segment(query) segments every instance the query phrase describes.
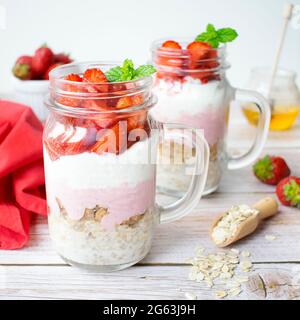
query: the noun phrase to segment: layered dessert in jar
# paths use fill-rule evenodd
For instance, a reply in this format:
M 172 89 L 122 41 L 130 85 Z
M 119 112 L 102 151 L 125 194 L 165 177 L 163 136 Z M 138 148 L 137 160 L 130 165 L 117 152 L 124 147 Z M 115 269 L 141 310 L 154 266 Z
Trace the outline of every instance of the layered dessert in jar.
M 206 194 L 212 192 L 217 189 L 226 157 L 225 153 L 226 147 L 225 143 L 229 110 L 229 105 L 232 99 L 233 92 L 225 77 L 225 71 L 227 67 L 225 60 L 226 48 L 221 42 L 232 41 L 236 36 L 235 30 L 229 28 L 217 30 L 212 25 L 208 25 L 206 32 L 200 35 L 192 42 L 185 40 L 160 40 L 154 43 L 152 49 L 152 60 L 157 69 L 157 73 L 155 78 L 154 93 L 158 98 L 158 102 L 151 112 L 155 119 L 164 122 L 177 122 L 203 131 L 204 135 L 210 146 L 210 160 L 208 178 L 205 190 Z M 190 181 L 190 177 L 187 173 L 187 167 L 193 166 L 193 160 L 194 150 L 189 150 L 189 145 L 182 145 L 180 143 L 172 145 L 170 150 L 170 146 L 160 145 L 160 164 L 158 170 L 158 185 L 162 190 L 172 194 L 186 191 Z M 228 35 L 227 41 L 217 40 L 217 33 L 226 32 L 227 29 Z M 181 153 L 183 160 L 180 164 L 174 160 L 179 158 Z
M 44 153 L 47 199 L 49 213 L 48 217 L 50 234 L 57 251 L 67 262 L 78 266 L 105 271 L 117 270 L 133 264 L 142 259 L 149 251 L 152 239 L 153 227 L 158 223 L 158 214 L 155 204 L 155 162 L 158 136 L 151 129 L 151 124 L 148 118 L 148 111 L 154 102 L 151 90 L 151 75 L 155 70 L 151 65 L 135 69 L 131 61 L 127 59 L 122 66 L 77 64 L 56 68 L 50 75 L 50 94 L 47 104 L 50 110 L 44 133 Z

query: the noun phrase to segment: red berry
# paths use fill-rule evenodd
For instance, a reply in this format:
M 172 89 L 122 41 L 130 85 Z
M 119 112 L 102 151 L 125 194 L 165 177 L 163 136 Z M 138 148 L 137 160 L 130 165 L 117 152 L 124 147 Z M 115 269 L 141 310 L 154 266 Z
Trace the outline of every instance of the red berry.
M 32 68 L 34 73 L 38 76 L 42 77 L 42 76 L 53 62 L 54 58 L 54 55 L 51 49 L 47 47 L 42 47 L 38 49 L 37 49 L 32 59 Z
M 271 185 L 276 185 L 283 179 L 289 176 L 291 172 L 288 166 L 283 158 L 279 157 L 271 156 L 268 155 L 263 158 L 259 160 L 254 164 L 253 169 L 255 175 L 258 179 L 264 183 Z
M 81 90 L 81 88 L 76 84 L 72 84 L 72 82 L 82 82 L 82 78 L 77 74 L 69 74 L 63 78 L 65 79 L 63 80 L 67 80 L 71 82 L 63 85 L 63 89 L 68 92 L 80 92 Z M 82 102 L 81 99 L 77 98 L 70 97 L 63 95 L 58 97 L 58 102 L 63 105 L 71 107 L 76 107 L 80 106 L 81 102 Z
M 169 41 L 165 41 L 162 45 L 162 48 L 177 49 L 181 50 L 182 49 L 181 45 L 177 42 L 176 41 L 168 40 Z
M 68 75 L 64 77 L 64 80 L 72 81 L 77 82 L 81 82 L 84 80 L 77 74 L 71 73 L 73 74 L 68 74 Z
M 291 176 L 284 179 L 277 185 L 276 189 L 276 193 L 278 198 L 283 205 L 288 206 L 296 207 L 300 209 L 300 178 L 298 177 Z
M 54 62 L 57 63 L 67 64 L 73 62 L 73 61 L 68 54 L 62 53 L 57 53 L 59 54 L 54 54 Z
M 45 73 L 43 77 L 44 80 L 49 80 L 49 73 L 55 68 L 61 65 L 63 65 L 63 63 L 55 63 L 51 65 L 50 65 L 46 72 Z
M 182 66 L 182 59 L 181 57 L 182 53 L 182 49 L 181 45 L 177 42 L 172 40 L 167 40 L 169 41 L 165 41 L 162 45 L 161 48 L 158 49 L 157 54 L 156 61 L 155 61 L 157 65 L 177 68 L 181 68 Z M 163 77 L 167 76 L 163 70 L 160 70 L 160 75 Z M 178 74 L 171 72 L 172 75 L 177 79 Z
M 86 82 L 95 83 L 99 83 L 108 82 L 106 77 L 104 73 L 99 69 L 95 68 L 91 68 L 93 69 L 88 69 L 84 72 L 83 79 Z
M 17 60 L 12 70 L 14 76 L 22 80 L 30 80 L 34 79 L 34 73 L 32 69 L 32 58 L 31 56 L 23 55 L 25 56 L 20 56 Z
M 191 59 L 195 61 L 198 60 L 205 59 L 209 57 L 209 53 L 212 49 L 212 47 L 208 44 L 209 43 L 196 41 L 191 43 L 187 46 L 187 50 L 189 50 L 191 57 Z

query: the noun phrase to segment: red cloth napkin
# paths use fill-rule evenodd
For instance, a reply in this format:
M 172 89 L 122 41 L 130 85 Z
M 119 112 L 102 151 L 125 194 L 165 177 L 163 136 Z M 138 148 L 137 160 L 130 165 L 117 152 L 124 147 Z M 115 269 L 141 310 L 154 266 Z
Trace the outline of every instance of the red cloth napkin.
M 30 223 L 32 213 L 36 213 L 46 215 L 46 206 L 44 184 L 44 176 L 42 146 L 42 132 L 43 128 L 41 123 L 30 108 L 20 104 L 3 100 L 0 100 L 0 249 L 15 249 L 23 247 L 28 240 Z

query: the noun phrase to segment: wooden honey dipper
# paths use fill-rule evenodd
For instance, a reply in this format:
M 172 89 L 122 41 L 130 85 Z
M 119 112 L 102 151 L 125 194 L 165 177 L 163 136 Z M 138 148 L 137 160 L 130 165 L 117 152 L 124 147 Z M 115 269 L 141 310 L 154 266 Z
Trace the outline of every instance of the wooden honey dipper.
M 213 236 L 213 232 L 218 223 L 223 219 L 228 212 L 224 212 L 214 219 L 212 224 L 210 233 L 213 240 L 216 245 L 221 248 L 228 246 L 233 243 L 241 239 L 254 232 L 262 220 L 263 220 L 275 215 L 278 211 L 278 204 L 276 200 L 270 197 L 268 197 L 261 200 L 252 206 L 252 209 L 256 209 L 258 212 L 257 214 L 253 214 L 248 217 L 243 221 L 238 224 L 235 232 L 229 237 L 224 241 L 220 243 L 216 243 Z

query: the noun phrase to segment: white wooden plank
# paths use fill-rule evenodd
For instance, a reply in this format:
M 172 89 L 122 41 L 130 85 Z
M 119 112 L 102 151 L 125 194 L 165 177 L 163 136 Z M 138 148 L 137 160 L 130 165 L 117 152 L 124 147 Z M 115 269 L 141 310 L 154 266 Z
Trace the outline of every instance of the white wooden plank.
M 183 263 L 185 259 L 193 256 L 195 248 L 200 244 L 204 246 L 209 250 L 216 250 L 209 237 L 208 231 L 212 220 L 218 213 L 222 212 L 232 205 L 240 203 L 252 204 L 267 194 L 249 194 L 243 193 L 234 195 L 230 194 L 217 194 L 201 200 L 199 206 L 188 216 L 180 220 L 173 223 L 159 226 L 155 235 L 152 249 L 150 253 L 143 263 Z M 235 245 L 238 249 L 251 251 L 253 255 L 253 261 L 259 262 L 292 261 L 300 261 L 300 227 L 299 210 L 285 207 L 281 207 L 279 214 L 271 219 L 265 222 L 254 234 Z M 48 235 L 48 230 L 46 220 L 40 220 L 32 227 L 30 240 L 26 248 L 14 251 L 0 251 L 0 264 L 59 264 L 63 263 L 62 261 L 54 251 Z M 264 236 L 268 234 L 277 235 L 278 239 L 274 241 L 267 241 Z
M 214 299 L 214 291 L 224 289 L 224 285 L 217 285 L 212 289 L 207 288 L 206 283 L 198 283 L 188 280 L 189 266 L 167 266 L 161 267 L 139 266 L 115 273 L 103 274 L 88 272 L 65 266 L 57 267 L 48 267 L 30 266 L 24 267 L 8 266 L 1 269 L 3 280 L 0 286 L 0 299 L 142 299 L 148 300 L 157 299 L 176 300 L 185 299 L 185 293 L 190 292 L 196 294 L 199 300 Z M 300 285 L 299 281 L 300 265 L 292 264 L 264 264 L 255 266 L 255 270 L 250 275 L 250 281 L 243 286 L 243 293 L 236 299 L 300 299 Z

